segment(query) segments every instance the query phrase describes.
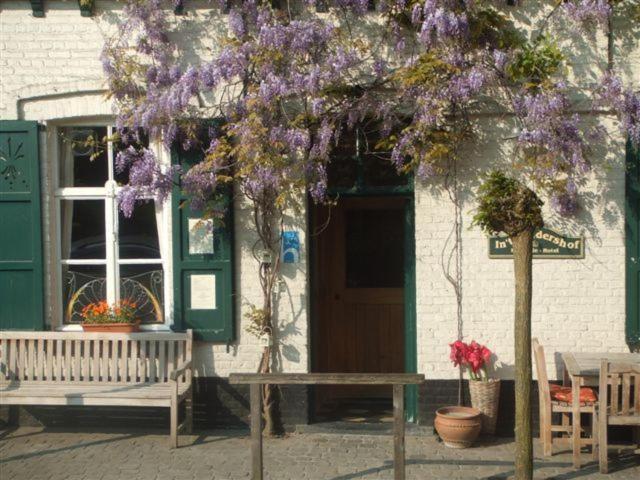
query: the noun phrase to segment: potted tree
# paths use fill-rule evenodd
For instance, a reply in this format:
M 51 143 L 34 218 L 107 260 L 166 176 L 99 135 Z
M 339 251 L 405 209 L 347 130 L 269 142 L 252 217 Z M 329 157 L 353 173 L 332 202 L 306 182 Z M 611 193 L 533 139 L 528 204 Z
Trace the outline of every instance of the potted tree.
M 84 320 L 82 324 L 84 331 L 97 332 L 118 332 L 127 333 L 139 331 L 139 321 L 136 317 L 137 307 L 136 303 L 130 300 L 124 299 L 112 305 L 110 305 L 104 300 L 86 305 L 82 310 L 81 314 Z
M 472 406 L 482 412 L 482 433 L 491 435 L 495 434 L 500 390 L 500 379 L 489 378 L 487 370 L 491 357 L 491 351 L 485 346 L 478 343 L 473 339 L 469 344 L 459 340 L 450 344 L 451 350 L 450 357 L 455 366 L 467 367 L 470 379 L 469 386 Z

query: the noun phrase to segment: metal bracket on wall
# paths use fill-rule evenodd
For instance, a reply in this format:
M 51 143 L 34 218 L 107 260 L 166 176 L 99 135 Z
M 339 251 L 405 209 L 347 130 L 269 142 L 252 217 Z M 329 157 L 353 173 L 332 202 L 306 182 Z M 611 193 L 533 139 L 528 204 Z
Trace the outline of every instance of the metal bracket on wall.
M 44 11 L 44 0 L 30 0 L 31 7 L 32 9 L 32 13 L 34 17 L 41 18 L 45 16 Z
M 85 17 L 89 17 L 93 16 L 94 10 L 95 0 L 78 0 L 79 8 L 80 8 L 81 16 Z

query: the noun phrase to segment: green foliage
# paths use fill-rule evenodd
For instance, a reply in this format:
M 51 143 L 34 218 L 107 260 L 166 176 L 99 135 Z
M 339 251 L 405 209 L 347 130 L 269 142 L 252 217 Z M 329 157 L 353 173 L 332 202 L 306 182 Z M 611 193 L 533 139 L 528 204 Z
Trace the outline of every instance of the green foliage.
M 471 43 L 479 46 L 488 45 L 502 49 L 509 49 L 520 48 L 524 46 L 526 42 L 524 36 L 506 16 L 492 8 L 488 8 L 480 10 L 469 18 L 469 24 Z
M 546 36 L 543 35 L 536 38 L 533 42 L 523 45 L 521 50 L 517 54 L 515 58 L 507 67 L 507 73 L 511 81 L 515 83 L 521 83 L 526 89 L 537 89 L 543 84 L 547 82 L 555 75 L 559 73 L 563 64 L 565 58 L 557 44 Z
M 269 323 L 268 314 L 264 309 L 258 308 L 253 305 L 251 305 L 248 312 L 245 314 L 245 318 L 249 321 L 248 325 L 245 329 L 246 332 L 257 337 L 262 336 L 265 332 L 265 327 L 267 327 Z
M 517 180 L 506 176 L 503 171 L 495 170 L 489 174 L 486 180 L 478 189 L 478 206 L 472 222 L 488 233 L 498 233 L 503 232 L 512 237 L 525 230 L 541 228 L 544 224 L 541 209 L 543 203 L 533 191 Z
M 442 82 L 447 80 L 453 75 L 460 72 L 458 68 L 446 62 L 438 56 L 436 52 L 430 51 L 421 55 L 413 65 L 398 70 L 395 75 L 395 79 L 401 83 L 404 87 L 439 88 Z

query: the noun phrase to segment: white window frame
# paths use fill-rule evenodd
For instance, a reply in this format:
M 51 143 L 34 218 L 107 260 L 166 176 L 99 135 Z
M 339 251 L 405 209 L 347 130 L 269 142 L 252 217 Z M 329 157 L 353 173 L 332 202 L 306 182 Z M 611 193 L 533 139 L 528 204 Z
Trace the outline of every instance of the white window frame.
M 171 242 L 171 195 L 166 199 L 162 209 L 162 229 L 158 234 L 169 240 L 159 259 L 120 259 L 118 249 L 118 206 L 117 195 L 122 188 L 116 184 L 114 171 L 115 159 L 112 142 L 107 142 L 108 166 L 108 179 L 104 187 L 60 187 L 61 150 L 60 135 L 62 129 L 78 127 L 106 127 L 109 138 L 114 132 L 112 119 L 104 119 L 93 121 L 77 121 L 48 125 L 53 131 L 53 145 L 49 146 L 51 165 L 49 172 L 50 178 L 52 207 L 50 211 L 56 226 L 53 230 L 55 236 L 52 240 L 53 251 L 51 266 L 54 270 L 53 276 L 55 284 L 51 290 L 52 294 L 53 310 L 60 320 L 56 328 L 66 331 L 82 331 L 81 325 L 65 323 L 65 309 L 63 293 L 62 265 L 106 265 L 107 302 L 111 304 L 117 301 L 119 294 L 119 266 L 124 265 L 149 265 L 156 264 L 162 267 L 163 275 L 163 323 L 140 325 L 143 331 L 168 331 L 172 322 L 173 300 L 171 258 L 172 247 Z M 103 200 L 105 204 L 105 260 L 62 259 L 62 204 L 63 200 Z M 162 162 L 168 159 L 161 144 L 155 143 L 148 145 Z M 151 195 L 148 200 L 154 200 Z

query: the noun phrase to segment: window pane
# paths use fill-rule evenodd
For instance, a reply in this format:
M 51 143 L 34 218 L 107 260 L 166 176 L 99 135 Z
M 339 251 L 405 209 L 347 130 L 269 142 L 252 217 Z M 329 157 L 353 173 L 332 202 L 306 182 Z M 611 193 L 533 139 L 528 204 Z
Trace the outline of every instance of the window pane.
M 130 218 L 126 218 L 120 211 L 119 215 L 119 257 L 123 259 L 135 259 L 160 258 L 158 235 L 154 202 L 150 202 L 138 204 L 135 208 L 133 214 Z
M 63 129 L 61 137 L 60 174 L 60 187 L 103 187 L 108 179 L 108 154 L 106 141 L 107 133 L 107 127 L 79 127 Z
M 332 155 L 327 167 L 328 189 L 347 189 L 355 187 L 357 178 L 357 159 L 354 157 L 340 157 Z
M 83 320 L 81 314 L 83 308 L 88 304 L 106 299 L 106 267 L 103 265 L 94 265 L 70 266 L 62 265 L 63 294 L 64 318 L 65 323 L 79 323 Z
M 352 210 L 347 212 L 346 245 L 346 282 L 347 288 L 402 288 L 404 284 L 404 219 L 403 210 L 399 209 L 391 210 Z
M 407 185 L 408 181 L 408 176 L 398 174 L 396 167 L 391 162 L 389 152 L 368 152 L 363 154 L 362 158 L 364 178 L 364 185 L 372 187 L 389 186 L 400 186 Z
M 101 200 L 61 200 L 61 223 L 60 227 L 62 252 L 62 259 L 105 259 L 106 252 L 105 245 L 105 202 Z
M 163 271 L 161 265 L 120 265 L 120 298 L 129 300 L 135 303 L 139 321 L 143 323 L 164 323 L 163 310 Z

